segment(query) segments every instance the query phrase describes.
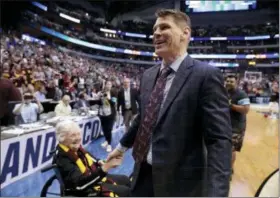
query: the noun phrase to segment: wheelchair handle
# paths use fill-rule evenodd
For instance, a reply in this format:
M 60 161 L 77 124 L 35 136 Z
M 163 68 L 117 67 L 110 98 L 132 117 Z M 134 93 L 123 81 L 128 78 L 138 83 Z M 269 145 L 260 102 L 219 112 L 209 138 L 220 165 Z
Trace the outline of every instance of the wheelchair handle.
M 52 150 L 48 153 L 51 155 L 53 155 L 56 151 L 56 149 Z
M 53 164 L 49 165 L 41 169 L 41 173 L 47 172 L 48 171 L 52 169 L 57 167 L 57 165 L 56 164 Z

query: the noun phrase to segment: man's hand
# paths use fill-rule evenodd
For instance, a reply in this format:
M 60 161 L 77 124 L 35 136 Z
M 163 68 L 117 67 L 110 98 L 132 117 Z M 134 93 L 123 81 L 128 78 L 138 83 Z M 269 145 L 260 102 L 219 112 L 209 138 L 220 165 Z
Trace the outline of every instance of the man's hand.
M 107 156 L 106 162 L 107 161 L 109 161 L 115 158 L 123 158 L 123 152 L 119 151 L 121 150 L 115 149 Z
M 99 160 L 98 163 L 101 167 L 102 166 L 105 164 L 105 161 L 101 160 Z
M 117 158 L 114 158 L 109 161 L 107 161 L 103 164 L 105 165 L 102 165 L 102 169 L 104 172 L 108 172 L 111 168 L 114 168 L 122 164 L 122 162 L 123 158 L 121 157 Z

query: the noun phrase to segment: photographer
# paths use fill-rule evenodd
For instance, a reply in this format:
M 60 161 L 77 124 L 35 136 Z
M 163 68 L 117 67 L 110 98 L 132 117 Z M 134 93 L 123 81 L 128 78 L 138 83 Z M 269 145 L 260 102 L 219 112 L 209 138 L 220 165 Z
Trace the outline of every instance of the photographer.
M 31 93 L 28 92 L 23 95 L 23 100 L 21 104 L 18 104 L 14 107 L 13 112 L 15 115 L 20 116 L 21 116 L 21 121 L 22 119 L 23 123 L 29 123 L 36 122 L 39 114 L 43 112 L 43 107 L 41 104 Z M 36 103 L 32 103 L 32 99 L 36 101 Z
M 105 84 L 104 90 L 98 94 L 100 98 L 99 109 L 99 114 L 103 131 L 106 140 L 101 146 L 106 149 L 107 153 L 112 151 L 111 143 L 112 133 L 112 129 L 114 124 L 116 113 L 116 94 L 111 90 L 112 86 L 112 85 L 111 81 L 107 81 Z

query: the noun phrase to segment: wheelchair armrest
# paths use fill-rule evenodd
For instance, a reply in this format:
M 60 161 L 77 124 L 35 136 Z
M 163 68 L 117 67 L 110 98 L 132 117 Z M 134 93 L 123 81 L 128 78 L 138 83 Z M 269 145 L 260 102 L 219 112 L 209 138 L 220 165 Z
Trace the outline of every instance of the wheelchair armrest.
M 53 164 L 49 165 L 41 169 L 41 173 L 47 172 L 48 171 L 52 169 L 57 167 L 57 165 L 56 164 Z
M 99 176 L 97 177 L 93 180 L 82 186 L 80 186 L 76 187 L 76 190 L 83 190 L 87 188 L 87 187 L 91 185 L 95 182 L 101 177 Z

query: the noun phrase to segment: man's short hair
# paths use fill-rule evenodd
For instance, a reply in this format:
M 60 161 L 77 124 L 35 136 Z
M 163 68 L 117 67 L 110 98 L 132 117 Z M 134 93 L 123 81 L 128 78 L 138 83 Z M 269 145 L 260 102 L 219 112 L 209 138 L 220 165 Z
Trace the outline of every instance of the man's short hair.
M 186 24 L 190 29 L 191 27 L 191 21 L 189 16 L 183 12 L 179 11 L 180 10 L 168 9 L 161 9 L 157 11 L 155 15 L 156 15 L 157 18 L 161 17 L 172 16 L 175 22 L 175 23 L 179 24 L 177 23 L 182 23 Z
M 125 78 L 124 77 L 123 82 L 128 81 L 130 82 L 130 79 L 129 78 Z
M 225 78 L 227 79 L 230 78 L 234 78 L 236 81 L 238 79 L 236 75 L 229 75 Z

